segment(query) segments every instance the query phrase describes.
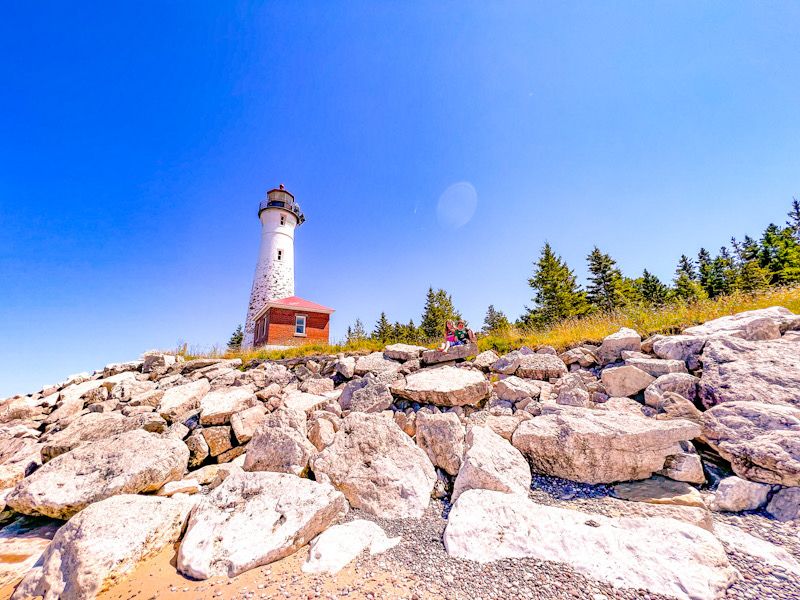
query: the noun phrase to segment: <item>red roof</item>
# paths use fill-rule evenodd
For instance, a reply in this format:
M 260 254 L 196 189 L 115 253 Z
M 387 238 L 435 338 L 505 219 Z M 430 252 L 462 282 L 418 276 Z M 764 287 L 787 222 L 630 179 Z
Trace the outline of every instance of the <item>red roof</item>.
M 285 308 L 295 310 L 303 310 L 311 312 L 327 313 L 329 314 L 334 312 L 334 309 L 303 299 L 297 296 L 292 296 L 267 302 L 267 307 Z

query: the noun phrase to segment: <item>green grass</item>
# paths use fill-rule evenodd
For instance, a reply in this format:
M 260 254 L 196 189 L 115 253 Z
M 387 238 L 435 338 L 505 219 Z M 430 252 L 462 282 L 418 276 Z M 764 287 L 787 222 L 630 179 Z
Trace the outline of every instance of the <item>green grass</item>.
M 800 313 L 800 287 L 773 288 L 756 294 L 737 293 L 713 300 L 704 300 L 689 304 L 673 304 L 660 308 L 634 306 L 612 313 L 600 313 L 585 317 L 568 320 L 546 329 L 531 331 L 519 330 L 512 328 L 502 334 L 479 337 L 478 344 L 481 351 L 491 349 L 503 354 L 524 345 L 535 348 L 547 345 L 562 351 L 583 343 L 596 343 L 623 326 L 633 328 L 644 337 L 658 333 L 665 334 L 676 334 L 684 328 L 716 318 L 744 311 L 775 306 L 783 306 L 796 313 Z M 232 351 L 216 348 L 203 351 L 182 346 L 177 351 L 188 359 L 213 357 L 228 358 L 241 358 L 244 364 L 252 360 L 277 360 L 304 356 L 337 354 L 343 352 L 358 352 L 365 353 L 383 350 L 383 344 L 369 339 L 352 343 L 333 345 L 313 344 L 281 350 L 250 350 Z M 439 342 L 434 341 L 428 347 L 432 347 Z

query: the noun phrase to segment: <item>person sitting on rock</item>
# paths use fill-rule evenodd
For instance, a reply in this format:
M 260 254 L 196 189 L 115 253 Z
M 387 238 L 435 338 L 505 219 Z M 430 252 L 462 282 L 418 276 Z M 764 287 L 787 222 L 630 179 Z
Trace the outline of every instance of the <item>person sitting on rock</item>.
M 467 345 L 470 341 L 470 332 L 467 328 L 463 320 L 459 320 L 456 326 L 454 334 L 457 342 L 458 343 L 454 345 Z
M 440 351 L 444 352 L 448 352 L 449 348 L 456 345 L 460 345 L 456 337 L 456 328 L 452 320 L 447 320 L 445 326 L 445 340 L 440 346 Z

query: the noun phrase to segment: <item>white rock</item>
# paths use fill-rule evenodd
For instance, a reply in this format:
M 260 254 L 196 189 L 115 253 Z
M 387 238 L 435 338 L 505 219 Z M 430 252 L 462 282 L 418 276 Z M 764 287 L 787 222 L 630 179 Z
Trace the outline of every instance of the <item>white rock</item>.
M 660 358 L 665 359 L 680 360 L 684 361 L 689 369 L 694 370 L 700 367 L 699 356 L 708 338 L 689 335 L 661 336 L 654 336 L 653 347 L 653 353 Z
M 116 580 L 133 570 L 138 563 L 177 541 L 180 536 L 192 506 L 190 501 L 135 495 L 121 495 L 90 505 L 75 516 L 58 531 L 42 557 L 42 568 L 32 571 L 20 585 L 13 597 L 20 599 L 35 596 L 42 596 L 47 599 L 74 600 L 90 600 Z
M 287 393 L 282 404 L 287 408 L 304 412 L 307 414 L 319 409 L 329 403 L 330 399 L 324 395 L 318 395 L 306 393 L 298 391 Z
M 170 497 L 176 494 L 185 494 L 190 495 L 198 493 L 201 491 L 200 482 L 196 479 L 192 478 L 178 481 L 168 482 L 157 491 L 155 495 L 159 496 Z
M 177 564 L 179 572 L 196 579 L 207 579 L 213 576 L 233 577 L 250 569 L 270 563 L 290 555 L 347 513 L 348 505 L 343 495 L 331 486 L 286 474 L 261 472 L 247 473 L 239 471 L 231 473 L 211 494 L 202 498 L 192 513 L 187 530 L 179 550 Z
M 769 514 L 779 521 L 788 521 L 800 519 L 800 487 L 789 487 L 781 489 L 774 493 L 766 509 Z
M 353 412 L 346 417 L 332 444 L 311 459 L 311 467 L 317 478 L 327 477 L 335 487 L 344 493 L 351 506 L 385 518 L 395 518 L 420 517 L 429 503 L 436 477 L 433 465 L 424 451 L 415 445 L 411 439 L 391 420 L 383 415 Z
M 471 489 L 487 489 L 507 493 L 527 495 L 531 485 L 531 473 L 529 465 L 521 453 L 505 439 L 487 427 L 472 426 L 467 435 L 467 450 L 462 464 L 454 483 L 452 501 L 456 500 L 461 494 Z
M 465 430 L 457 415 L 450 413 L 431 414 L 421 411 L 417 413 L 416 426 L 416 441 L 419 447 L 424 450 L 434 466 L 441 468 L 450 475 L 455 475 L 459 472 L 465 448 L 464 444 Z
M 781 336 L 781 326 L 792 321 L 795 315 L 785 308 L 776 306 L 763 309 L 742 312 L 734 315 L 723 317 L 709 321 L 703 324 L 685 329 L 683 334 L 703 337 L 716 336 L 730 336 L 752 341 L 776 339 Z
M 410 374 L 406 377 L 405 384 L 392 384 L 391 389 L 392 393 L 412 401 L 427 404 L 435 404 L 441 406 L 451 406 L 476 405 L 488 397 L 491 387 L 482 373 L 476 370 L 459 368 L 452 366 L 423 369 Z
M 265 419 L 266 409 L 261 403 L 242 411 L 231 415 L 230 419 L 231 427 L 239 444 L 245 444 L 251 439 L 255 432 Z
M 388 538 L 382 528 L 373 522 L 365 520 L 355 520 L 344 524 L 332 526 L 317 537 L 310 543 L 309 557 L 301 568 L 304 573 L 327 573 L 333 575 L 337 573 L 366 549 L 373 555 L 381 553 L 394 547 L 401 541 L 400 537 Z
M 608 364 L 620 360 L 622 351 L 626 350 L 639 352 L 641 349 L 641 337 L 635 330 L 623 327 L 617 332 L 605 337 L 601 345 L 595 353 L 601 365 Z
M 540 387 L 539 382 L 522 378 L 515 376 L 509 376 L 494 383 L 494 391 L 499 399 L 513 402 L 517 402 L 528 398 L 539 399 Z
M 189 412 L 199 407 L 200 400 L 210 391 L 210 382 L 206 379 L 200 379 L 193 382 L 173 387 L 165 391 L 157 408 L 157 411 L 161 416 L 169 421 L 176 421 Z
M 769 485 L 748 481 L 732 475 L 720 481 L 710 504 L 711 509 L 717 511 L 739 512 L 750 510 L 756 510 L 765 505 L 772 486 Z
M 368 355 L 357 357 L 354 371 L 356 375 L 362 376 L 368 373 L 376 374 L 387 371 L 400 371 L 401 363 L 385 358 L 383 352 L 374 352 Z
M 651 375 L 634 366 L 627 365 L 625 366 L 615 367 L 604 369 L 601 374 L 601 381 L 607 392 L 610 396 L 619 397 L 625 397 L 634 395 L 643 390 L 656 380 L 652 375 Z
M 782 548 L 743 531 L 737 527 L 723 523 L 716 523 L 714 527 L 714 533 L 718 539 L 730 546 L 738 552 L 750 555 L 768 564 L 776 566 L 800 577 L 800 563 L 790 554 Z
M 200 400 L 200 421 L 202 425 L 223 425 L 229 422 L 232 415 L 256 406 L 258 402 L 252 388 L 246 386 L 225 388 L 211 391 Z
M 519 357 L 519 364 L 515 372 L 517 376 L 524 378 L 547 381 L 548 379 L 559 377 L 567 373 L 567 368 L 564 362 L 557 356 L 549 354 L 526 354 Z
M 427 348 L 421 346 L 398 343 L 387 346 L 384 350 L 383 356 L 388 359 L 403 361 L 418 359 Z
M 509 558 L 529 558 L 564 563 L 588 577 L 603 580 L 621 588 L 637 588 L 686 600 L 715 600 L 722 597 L 737 576 L 718 540 L 708 531 L 673 519 L 653 518 L 609 518 L 604 516 L 537 504 L 521 496 L 485 490 L 473 490 L 463 493 L 450 512 L 443 543 L 450 556 L 484 563 Z
M 687 373 L 685 362 L 681 360 L 666 360 L 649 357 L 643 358 L 634 357 L 625 360 L 625 364 L 634 366 L 657 378 L 664 375 L 672 373 Z
M 644 397 L 646 405 L 659 409 L 665 393 L 670 392 L 676 393 L 682 396 L 691 402 L 695 401 L 697 397 L 697 387 L 700 379 L 687 373 L 671 373 L 660 376 L 647 387 L 644 392 Z

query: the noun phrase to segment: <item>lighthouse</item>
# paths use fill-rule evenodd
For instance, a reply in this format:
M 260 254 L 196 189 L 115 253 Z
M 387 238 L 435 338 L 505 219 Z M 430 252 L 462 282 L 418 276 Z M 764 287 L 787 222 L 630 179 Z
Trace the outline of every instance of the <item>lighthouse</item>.
M 268 191 L 265 199 L 259 203 L 258 216 L 261 223 L 261 236 L 259 252 L 249 302 L 242 345 L 246 348 L 265 345 L 280 346 L 298 345 L 310 341 L 327 343 L 329 320 L 333 310 L 295 296 L 294 263 L 294 236 L 296 228 L 305 221 L 304 215 L 294 196 L 282 184 L 277 188 Z

